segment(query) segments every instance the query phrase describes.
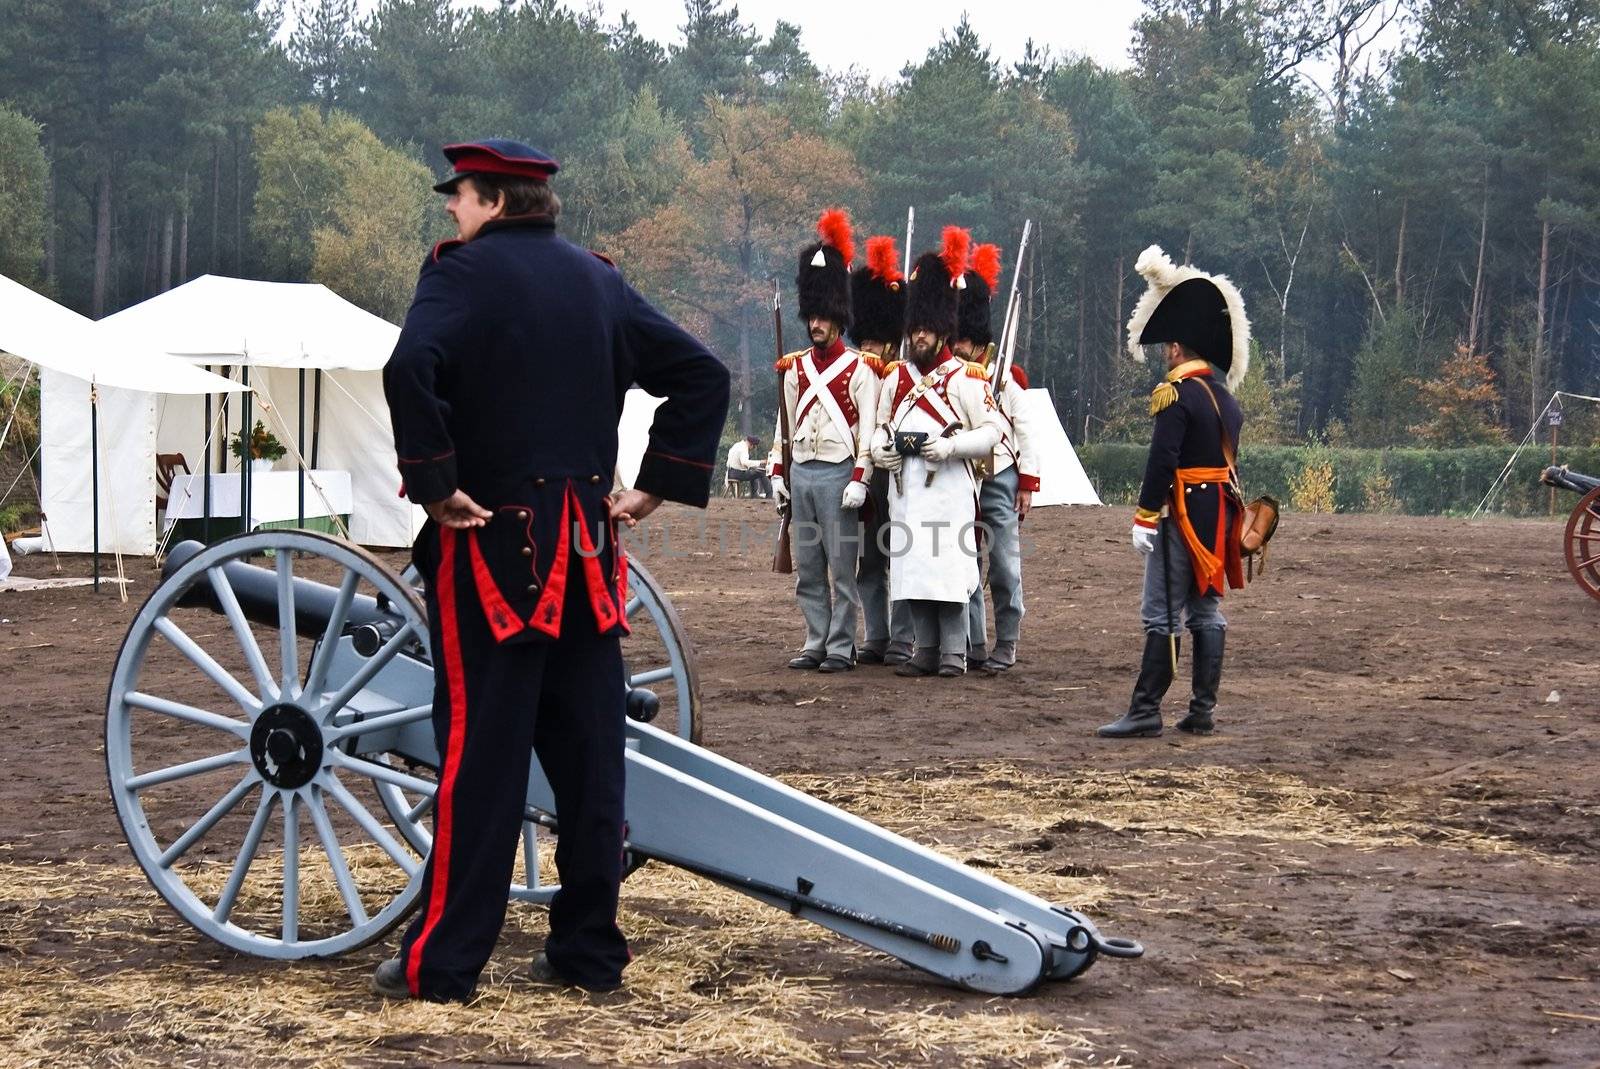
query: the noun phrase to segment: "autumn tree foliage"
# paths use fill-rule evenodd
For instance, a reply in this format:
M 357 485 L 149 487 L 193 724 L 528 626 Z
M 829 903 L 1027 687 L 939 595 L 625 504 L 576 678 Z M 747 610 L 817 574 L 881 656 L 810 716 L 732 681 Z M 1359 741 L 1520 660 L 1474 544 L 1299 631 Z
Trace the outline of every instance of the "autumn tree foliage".
M 691 164 L 674 196 L 658 211 L 633 224 L 612 242 L 631 279 L 708 338 L 731 341 L 736 378 L 735 417 L 745 435 L 766 423 L 767 415 L 752 408 L 757 370 L 769 368 L 775 352 L 758 351 L 757 341 L 771 344 L 770 309 L 774 278 L 787 290 L 792 286 L 797 252 L 824 208 L 851 201 L 863 182 L 850 152 L 818 135 L 800 131 L 780 109 L 769 105 L 709 100 L 696 134 L 707 147 L 707 157 Z M 785 329 L 796 348 L 803 338 L 793 314 L 786 314 Z
M 1409 428 L 1417 437 L 1434 446 L 1453 447 L 1500 442 L 1506 437 L 1497 419 L 1502 397 L 1487 359 L 1461 343 L 1456 346 L 1454 355 L 1443 363 L 1436 377 L 1427 380 L 1413 379 L 1409 382 L 1416 390 L 1420 407 L 1429 415 L 1424 421 Z

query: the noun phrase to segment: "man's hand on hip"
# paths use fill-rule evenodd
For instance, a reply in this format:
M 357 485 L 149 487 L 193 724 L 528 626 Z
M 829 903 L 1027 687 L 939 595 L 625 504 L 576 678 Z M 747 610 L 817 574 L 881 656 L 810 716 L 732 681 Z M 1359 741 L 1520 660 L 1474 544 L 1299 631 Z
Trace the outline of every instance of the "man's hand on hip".
M 458 529 L 482 527 L 494 514 L 480 505 L 458 488 L 447 498 L 423 506 L 428 516 L 442 526 Z
M 626 489 L 611 497 L 610 512 L 610 520 L 623 522 L 630 529 L 655 510 L 664 501 L 661 497 L 635 489 Z

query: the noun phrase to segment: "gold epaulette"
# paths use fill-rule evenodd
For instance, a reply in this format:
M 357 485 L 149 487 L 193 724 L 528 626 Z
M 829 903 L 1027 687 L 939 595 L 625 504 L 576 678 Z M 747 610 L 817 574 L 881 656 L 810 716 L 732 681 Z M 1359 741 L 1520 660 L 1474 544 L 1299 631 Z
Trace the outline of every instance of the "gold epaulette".
M 1150 415 L 1155 416 L 1178 400 L 1178 391 L 1175 383 L 1163 382 L 1152 390 L 1150 404 Z
M 988 381 L 989 377 L 987 368 L 981 363 L 973 361 L 964 361 L 967 376 L 973 378 Z
M 775 363 L 775 370 L 781 372 L 785 372 L 791 368 L 796 362 L 807 350 L 802 349 L 785 354 Z
M 885 372 L 885 363 L 882 358 L 874 354 L 863 352 L 858 352 L 858 355 L 862 362 L 881 378 Z
M 894 374 L 900 366 L 901 362 L 897 360 L 890 360 L 884 364 L 880 373 L 880 378 L 887 378 Z

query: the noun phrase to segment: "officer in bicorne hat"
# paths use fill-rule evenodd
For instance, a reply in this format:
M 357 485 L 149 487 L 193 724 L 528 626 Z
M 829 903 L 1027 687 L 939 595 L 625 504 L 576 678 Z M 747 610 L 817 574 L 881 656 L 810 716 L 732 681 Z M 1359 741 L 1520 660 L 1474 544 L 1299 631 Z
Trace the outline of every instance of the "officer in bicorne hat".
M 951 353 L 948 343 L 957 331 L 958 304 L 971 246 L 970 235 L 958 227 L 945 228 L 941 250 L 920 256 L 908 281 L 906 324 L 909 362 L 891 365 L 884 377 L 873 438 L 873 462 L 890 470 L 890 598 L 908 608 L 916 644 L 911 658 L 896 668 L 896 675 L 953 677 L 966 674 L 967 604 L 978 584 L 976 511 L 978 486 L 971 463 L 993 451 L 999 443 L 1002 429 L 983 371 L 975 371 Z
M 866 239 L 866 261 L 851 273 L 851 337 L 866 362 L 881 376 L 898 352 L 904 329 L 906 288 L 894 237 L 879 235 Z M 883 528 L 888 519 L 889 472 L 875 468 L 869 481 L 868 503 L 862 510 L 864 531 L 857 576 L 864 621 L 864 642 L 857 655 L 860 664 L 883 664 L 890 641 L 890 605 L 888 597 L 889 562 Z M 903 625 L 908 633 L 905 656 L 910 654 L 909 625 Z
M 1028 382 L 1021 366 L 1013 361 L 1004 382 L 993 382 L 996 352 L 992 326 L 992 303 L 1001 272 L 1000 249 L 991 243 L 976 246 L 961 295 L 957 336 L 952 343 L 952 352 L 988 377 L 1004 431 L 999 446 L 981 462 L 980 514 L 984 536 L 980 564 L 993 598 L 996 642 L 992 651 L 988 649 L 983 581 L 968 605 L 968 666 L 992 672 L 1006 671 L 1015 664 L 1023 614 L 1022 561 L 1019 524 L 1026 518 L 1034 492 L 1039 488 L 1038 462 L 1033 450 L 1030 423 L 1023 397 Z
M 781 375 L 780 405 L 784 406 L 790 431 L 790 469 L 785 469 L 782 458 L 783 418 L 774 437 L 772 487 L 780 507 L 789 503 L 797 596 L 805 622 L 806 636 L 802 651 L 788 662 L 790 668 L 836 672 L 854 669 L 860 602 L 856 573 L 863 537 L 859 511 L 867 499 L 871 470 L 869 440 L 878 392 L 878 369 L 842 340 L 851 320 L 849 267 L 855 253 L 850 222 L 843 210 L 829 209 L 818 220 L 819 241 L 801 250 L 796 281 L 801 319 L 806 325 L 811 346 L 783 356 L 776 366 Z
M 1097 731 L 1103 737 L 1159 736 L 1162 731 L 1161 702 L 1176 673 L 1179 626 L 1186 626 L 1192 635 L 1192 694 L 1187 714 L 1176 725 L 1182 732 L 1210 734 L 1222 667 L 1227 622 L 1219 606 L 1226 586 L 1243 587 L 1239 537 L 1244 508 L 1237 491 L 1236 460 L 1243 418 L 1232 391 L 1245 376 L 1249 360 L 1249 326 L 1240 294 L 1227 278 L 1176 265 L 1154 245 L 1142 253 L 1135 267 L 1149 284 L 1128 325 L 1129 352 L 1142 363 L 1145 345 L 1163 345 L 1168 371 L 1152 394 L 1153 436 L 1131 534 L 1134 546 L 1145 558 L 1141 613 L 1146 645 L 1128 713 Z
M 729 395 L 728 371 L 702 344 L 651 307 L 607 260 L 569 242 L 555 231 L 561 201 L 548 184 L 559 165 L 544 153 L 514 141 L 494 139 L 445 147 L 455 172 L 438 186 L 459 233 L 429 254 L 384 377 L 404 493 L 428 512 L 412 554 L 425 582 L 435 688 L 432 718 L 441 761 L 432 844 L 422 879 L 420 910 L 401 940 L 400 956 L 379 966 L 371 986 L 384 997 L 453 1000 L 470 998 L 502 925 L 522 823 L 531 755 L 536 753 L 554 794 L 560 888 L 549 907 L 549 937 L 531 972 L 539 980 L 603 991 L 617 986 L 631 954 L 616 919 L 624 840 L 624 671 L 618 637 L 627 633 L 627 563 L 615 531 L 648 515 L 664 498 L 704 508 Z M 633 383 L 666 400 L 657 409 L 634 488 L 610 496 L 624 395 Z

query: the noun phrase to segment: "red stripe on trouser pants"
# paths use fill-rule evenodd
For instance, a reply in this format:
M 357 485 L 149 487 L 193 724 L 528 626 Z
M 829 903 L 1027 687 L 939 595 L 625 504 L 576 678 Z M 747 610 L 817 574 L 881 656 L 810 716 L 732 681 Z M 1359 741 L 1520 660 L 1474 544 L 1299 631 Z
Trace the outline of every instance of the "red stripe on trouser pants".
M 453 797 L 466 731 L 467 701 L 457 617 L 455 569 L 456 532 L 448 528 L 440 528 L 441 552 L 437 583 L 442 651 L 450 698 L 450 728 L 441 778 L 435 805 L 436 815 L 432 859 L 432 882 L 420 934 L 411 947 L 407 962 L 407 981 L 413 996 L 421 996 L 419 976 L 424 948 L 443 911 L 449 882 L 449 862 L 454 813 Z

